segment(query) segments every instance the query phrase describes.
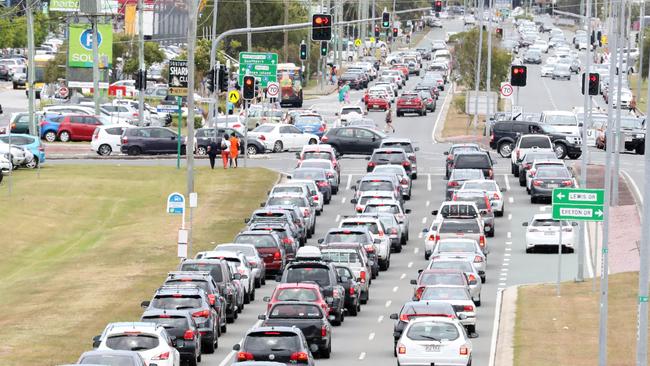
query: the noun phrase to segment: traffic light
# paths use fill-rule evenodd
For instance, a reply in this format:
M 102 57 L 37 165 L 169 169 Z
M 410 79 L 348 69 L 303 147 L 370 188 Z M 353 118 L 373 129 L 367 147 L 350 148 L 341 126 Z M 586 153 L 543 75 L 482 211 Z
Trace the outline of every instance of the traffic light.
M 599 93 L 599 74 L 597 73 L 589 73 L 587 76 L 587 73 L 583 73 L 582 78 L 582 86 L 581 91 L 584 96 L 585 88 L 585 78 L 588 77 L 588 95 L 598 95 Z
M 438 0 L 434 1 L 434 10 L 437 14 L 438 13 L 442 11 L 442 1 Z
M 512 86 L 526 86 L 527 74 L 527 67 L 525 66 L 516 65 L 516 66 L 512 65 L 514 66 L 511 66 L 511 77 L 510 81 Z
M 502 37 L 503 39 L 503 28 L 499 28 L 501 27 L 497 28 L 496 27 L 496 32 L 497 38 L 501 39 Z
M 321 41 L 320 50 L 321 57 L 322 56 L 327 56 L 328 52 L 328 42 L 326 41 Z
M 219 90 L 223 92 L 227 91 L 228 89 L 228 84 L 229 82 L 228 77 L 228 73 L 227 69 L 225 65 L 220 65 L 220 67 L 218 71 L 218 77 L 217 82 L 219 85 Z
M 330 41 L 332 37 L 332 20 L 331 15 L 323 14 L 314 14 L 312 18 L 312 41 Z
M 375 25 L 374 30 L 374 36 L 376 37 L 380 37 L 380 27 L 377 25 Z
M 385 28 L 389 28 L 390 26 L 390 13 L 386 12 L 383 12 L 382 15 L 382 27 Z
M 215 86 L 216 82 L 215 78 L 216 74 L 215 69 L 210 69 L 207 74 L 206 77 L 206 88 L 210 91 L 208 92 L 213 93 L 215 90 Z
M 393 28 L 392 31 L 393 37 L 397 37 L 398 35 L 398 28 Z
M 135 89 L 141 91 L 146 89 L 146 86 L 147 74 L 146 70 L 138 70 L 135 80 Z
M 301 44 L 300 45 L 300 52 L 299 56 L 301 61 L 305 61 L 307 58 L 307 45 L 303 43 Z
M 243 99 L 247 100 L 251 100 L 254 99 L 255 95 L 255 77 L 253 76 L 244 76 L 243 79 Z

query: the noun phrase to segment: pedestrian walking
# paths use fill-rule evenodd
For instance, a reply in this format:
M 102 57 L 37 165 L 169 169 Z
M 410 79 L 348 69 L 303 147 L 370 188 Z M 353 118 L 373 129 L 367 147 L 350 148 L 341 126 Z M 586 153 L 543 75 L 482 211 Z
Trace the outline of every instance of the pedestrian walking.
M 340 104 L 344 103 L 345 99 L 345 85 L 341 86 L 339 84 L 338 89 L 338 100 Z
M 230 153 L 230 146 L 229 135 L 225 134 L 222 139 L 221 144 L 221 153 L 223 164 L 223 168 L 227 170 Z
M 344 91 L 344 104 L 349 104 L 350 102 L 350 83 L 348 80 L 343 87 Z
M 216 158 L 221 152 L 221 147 L 220 143 L 217 142 L 217 138 L 215 137 L 213 138 L 212 138 L 207 148 L 207 151 L 210 163 L 211 169 L 214 169 Z
M 229 140 L 230 142 L 230 167 L 237 168 L 238 166 L 238 158 L 240 147 L 240 142 L 235 133 L 233 132 L 232 132 Z
M 637 104 L 636 100 L 634 96 L 632 96 L 632 98 L 629 104 L 629 108 L 631 113 L 633 113 L 636 117 L 637 115 Z
M 393 123 L 392 114 L 392 108 L 390 107 L 386 110 L 385 117 L 385 122 L 386 124 L 385 131 L 387 134 L 391 130 L 393 134 L 395 132 L 395 128 L 393 126 L 392 121 Z

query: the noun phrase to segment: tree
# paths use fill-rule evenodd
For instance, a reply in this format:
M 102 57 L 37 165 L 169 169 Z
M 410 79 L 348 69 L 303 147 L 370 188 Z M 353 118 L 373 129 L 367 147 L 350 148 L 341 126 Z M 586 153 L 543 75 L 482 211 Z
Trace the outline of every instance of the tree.
M 44 81 L 47 83 L 53 83 L 60 79 L 65 79 L 66 77 L 65 70 L 66 72 L 67 56 L 67 48 L 64 44 L 58 51 L 54 59 L 48 62 L 45 69 L 44 76 Z
M 117 59 L 122 58 L 124 65 L 122 71 L 124 75 L 132 75 L 136 74 L 139 68 L 139 50 L 137 40 L 134 36 L 126 35 L 117 35 L 114 41 L 113 48 L 113 65 L 117 65 Z M 165 54 L 161 50 L 157 42 L 144 42 L 144 54 L 145 68 L 147 68 L 153 64 L 163 62 L 165 59 Z
M 643 38 L 640 34 L 639 37 L 639 42 L 643 41 L 644 52 L 641 56 L 641 57 L 643 61 L 641 73 L 642 73 L 642 77 L 644 80 L 647 79 L 648 75 L 648 64 L 650 60 L 650 52 L 647 51 L 650 50 L 650 36 L 644 31 L 644 36 Z
M 454 59 L 457 64 L 455 68 L 460 78 L 460 83 L 468 89 L 475 89 L 475 76 L 477 64 L 477 47 L 479 35 L 477 28 L 469 31 L 458 34 L 456 45 L 454 49 Z M 491 90 L 498 90 L 501 82 L 506 80 L 509 74 L 511 62 L 511 55 L 507 52 L 499 47 L 497 40 L 493 32 L 492 49 L 492 61 Z M 486 88 L 487 60 L 487 33 L 484 33 L 482 48 L 481 77 L 480 88 L 484 90 Z

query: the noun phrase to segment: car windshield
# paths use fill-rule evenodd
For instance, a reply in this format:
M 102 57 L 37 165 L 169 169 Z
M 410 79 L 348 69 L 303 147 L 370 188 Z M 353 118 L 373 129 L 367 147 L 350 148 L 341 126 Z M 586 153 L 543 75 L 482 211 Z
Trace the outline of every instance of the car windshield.
M 531 225 L 531 226 L 540 227 L 559 227 L 560 225 L 560 221 L 552 219 L 534 219 Z M 563 221 L 561 226 L 569 226 L 569 224 L 567 221 Z
M 281 301 L 317 301 L 319 297 L 314 289 L 295 288 L 289 289 L 282 289 L 278 290 L 278 295 L 276 296 L 276 300 Z
M 369 232 L 373 234 L 378 234 L 379 232 L 378 228 L 379 229 L 377 224 L 373 222 L 345 222 L 341 224 L 341 227 L 346 228 L 367 228 Z
M 483 180 L 485 181 L 473 182 L 465 182 L 462 188 L 465 189 L 481 190 L 486 191 L 495 192 L 493 191 L 498 191 L 498 188 L 495 181 L 489 180 Z
M 424 273 L 421 277 L 419 281 L 420 285 L 455 285 L 464 286 L 465 284 L 462 278 L 463 274 L 457 273 Z
M 162 326 L 166 329 L 188 329 L 188 322 L 186 318 L 181 316 L 171 316 L 165 315 L 161 317 L 157 316 L 145 317 L 141 318 L 143 322 L 148 322 L 155 323 Z
M 365 209 L 364 209 L 363 213 L 385 213 L 396 214 L 400 213 L 399 209 L 396 205 L 378 204 L 377 205 L 373 204 L 374 205 L 366 205 Z
M 293 179 L 297 179 L 318 180 L 326 180 L 325 174 L 324 170 L 319 170 L 313 169 L 305 170 L 299 169 L 301 170 L 295 170 L 293 174 Z
M 476 217 L 477 215 L 475 208 L 471 205 L 467 204 L 457 204 L 453 203 L 449 204 L 443 206 L 440 212 L 441 215 L 446 218 L 449 217 L 454 217 L 463 216 Z
M 426 287 L 421 297 L 421 300 L 464 300 L 468 299 L 467 293 L 463 287 Z
M 452 341 L 458 339 L 460 335 L 456 326 L 450 323 L 434 322 L 417 322 L 410 327 L 407 333 L 407 337 L 412 340 L 421 341 Z
M 621 128 L 632 129 L 642 129 L 643 127 L 642 120 L 635 118 L 621 118 Z
M 211 275 L 215 282 L 222 282 L 223 280 L 222 276 L 221 265 L 216 263 L 182 263 L 180 270 L 183 271 L 209 271 Z
M 521 140 L 519 147 L 523 149 L 531 148 L 535 147 L 540 148 L 551 148 L 551 143 L 550 139 L 546 136 L 527 136 Z
M 306 160 L 308 161 L 303 161 L 300 166 L 304 168 L 315 168 L 324 169 L 328 170 L 333 168 L 330 161 L 322 161 Z
M 290 332 L 267 331 L 265 332 L 257 332 L 249 334 L 246 338 L 242 347 L 245 352 L 256 352 L 267 353 L 271 351 L 277 352 L 278 351 L 298 351 L 300 348 L 300 339 L 297 334 Z
M 464 152 L 470 152 L 479 151 L 479 148 L 475 146 L 459 146 L 461 147 L 456 147 L 452 148 L 451 153 L 452 154 L 456 154 Z
M 201 308 L 201 301 L 200 297 L 196 296 L 197 297 L 184 296 L 179 294 L 170 295 L 156 296 L 151 303 L 151 307 L 158 309 L 175 309 L 177 310 L 184 309 Z
M 577 126 L 577 120 L 575 116 L 573 115 L 552 115 L 552 114 L 546 116 L 545 123 L 552 125 L 571 126 Z
M 382 166 L 378 166 L 372 171 L 375 173 L 393 174 L 400 175 L 400 176 L 405 175 L 405 171 L 403 167 L 399 165 L 380 165 Z
M 472 272 L 474 271 L 473 267 L 471 263 L 463 260 L 453 261 L 443 261 L 438 260 L 434 261 L 431 261 L 427 269 L 449 269 L 458 270 L 464 272 Z
M 532 162 L 536 160 L 553 160 L 557 159 L 557 155 L 556 154 L 552 152 L 547 152 L 549 153 L 534 153 L 526 154 L 524 158 L 524 161 L 528 162 Z
M 219 249 L 223 250 L 232 251 L 241 251 L 244 255 L 248 257 L 251 256 L 255 257 L 257 253 L 256 249 L 248 245 L 241 245 L 227 244 L 225 245 L 221 245 L 220 244 Z
M 277 186 L 273 188 L 272 193 L 272 194 L 283 193 L 298 193 L 302 194 L 303 192 L 303 188 L 298 186 Z
M 404 150 L 404 151 L 408 153 L 412 153 L 414 152 L 413 148 L 411 144 L 407 142 L 384 142 L 383 144 L 382 142 L 382 147 L 400 148 Z
M 362 233 L 357 233 L 352 232 L 348 233 L 328 233 L 325 239 L 325 243 L 358 243 L 365 244 L 367 241 L 367 236 Z
M 560 179 L 567 178 L 571 178 L 571 174 L 569 172 L 565 167 L 561 166 L 556 167 L 552 166 L 545 166 L 538 169 L 537 170 L 535 178 L 539 179 L 546 178 L 555 178 Z
M 456 162 L 454 163 L 454 167 L 459 169 L 466 168 L 491 168 L 491 163 L 489 157 L 486 155 L 480 154 L 482 155 L 476 154 L 461 154 L 456 157 Z
M 258 248 L 277 248 L 277 243 L 271 235 L 251 235 L 243 234 L 237 236 L 234 243 L 240 243 L 251 244 Z
M 388 181 L 376 180 L 366 180 L 361 182 L 359 190 L 362 191 L 392 191 L 393 187 L 392 183 Z
M 346 108 L 342 109 L 340 114 L 343 115 L 352 113 L 363 114 L 361 109 L 359 108 Z
M 474 242 L 466 241 L 445 241 L 443 240 L 438 243 L 436 250 L 439 252 L 475 252 L 476 247 Z
M 452 181 L 457 180 L 469 180 L 480 179 L 484 178 L 482 171 L 477 169 L 454 169 L 451 174 L 449 179 Z
M 330 286 L 329 268 L 319 267 L 291 267 L 287 270 L 286 283 L 297 283 L 311 281 L 315 282 L 319 284 L 319 286 Z
M 270 312 L 268 316 L 270 318 L 287 318 L 310 319 L 319 319 L 323 316 L 321 311 L 319 307 L 315 305 L 301 304 L 278 304 L 273 307 Z
M 388 151 L 383 152 L 375 152 L 371 161 L 375 162 L 392 163 L 402 163 L 405 159 L 403 152 Z
M 272 196 L 267 200 L 267 205 L 271 206 L 286 205 L 292 205 L 298 207 L 306 207 L 309 205 L 303 197 L 296 197 L 284 196 L 286 197 L 278 196 Z
M 111 355 L 105 354 L 103 355 L 91 355 L 83 357 L 78 364 L 102 365 L 107 366 L 134 366 L 134 361 L 132 357 L 123 355 Z
M 152 349 L 157 347 L 159 344 L 158 338 L 154 335 L 144 334 L 127 333 L 107 337 L 106 342 L 106 346 L 111 349 L 116 350 L 139 351 Z
M 303 153 L 303 159 L 326 159 L 330 160 L 331 158 L 331 153 L 329 152 L 308 151 Z
M 296 117 L 295 118 L 295 125 L 312 124 L 318 124 L 322 123 L 321 117 L 317 116 L 298 116 Z
M 455 233 L 459 232 L 470 233 L 480 233 L 480 228 L 476 220 L 461 220 L 463 221 L 458 220 L 450 221 L 446 220 L 440 225 L 439 232 L 442 233 Z
M 332 262 L 339 263 L 360 263 L 360 259 L 358 254 L 354 251 L 327 250 L 320 251 L 324 260 L 328 260 Z

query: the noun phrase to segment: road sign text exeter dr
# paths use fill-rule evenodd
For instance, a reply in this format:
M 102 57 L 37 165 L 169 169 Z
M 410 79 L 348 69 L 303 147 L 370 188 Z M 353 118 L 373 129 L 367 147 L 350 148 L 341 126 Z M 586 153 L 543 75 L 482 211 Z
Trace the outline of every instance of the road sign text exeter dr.
M 557 188 L 553 190 L 552 203 L 552 207 L 553 219 L 558 220 L 589 221 L 603 221 L 604 215 L 603 209 L 604 197 L 604 190 L 600 189 L 585 189 L 563 188 Z

